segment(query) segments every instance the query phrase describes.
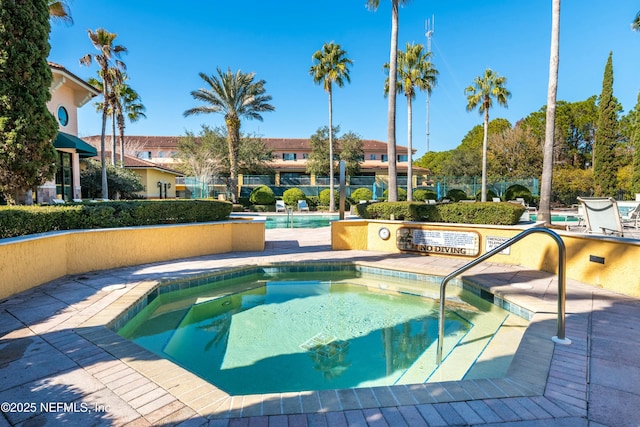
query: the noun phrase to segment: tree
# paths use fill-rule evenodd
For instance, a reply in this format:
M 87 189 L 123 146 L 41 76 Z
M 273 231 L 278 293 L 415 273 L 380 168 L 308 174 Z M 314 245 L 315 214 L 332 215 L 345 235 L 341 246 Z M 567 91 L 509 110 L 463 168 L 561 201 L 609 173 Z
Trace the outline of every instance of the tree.
M 241 118 L 253 119 L 263 121 L 261 113 L 276 110 L 269 102 L 272 98 L 266 92 L 264 80 L 254 81 L 255 73 L 244 73 L 240 70 L 234 73 L 229 69 L 224 73 L 217 67 L 217 75 L 209 76 L 203 73 L 198 74 L 208 84 L 209 88 L 203 88 L 190 92 L 194 99 L 207 104 L 184 111 L 184 116 L 211 113 L 223 113 L 227 130 L 231 194 L 232 201 L 236 203 L 238 199 L 238 153 L 240 141 Z
M 423 45 L 406 43 L 406 51 L 399 51 L 397 59 L 397 90 L 404 93 L 407 99 L 408 119 L 408 158 L 407 185 L 407 200 L 412 202 L 412 187 L 413 183 L 412 162 L 413 149 L 412 148 L 412 101 L 416 95 L 416 90 L 425 90 L 430 94 L 436 83 L 438 73 L 430 61 L 430 52 L 423 52 Z M 389 77 L 385 86 L 385 94 L 389 93 Z M 385 69 L 390 69 L 389 64 L 385 64 Z
M 68 24 L 72 24 L 73 22 L 68 5 L 66 1 L 51 0 L 47 0 L 47 4 L 50 18 L 53 20 L 63 22 Z
M 353 176 L 358 174 L 360 170 L 360 164 L 364 159 L 364 154 L 363 143 L 361 137 L 350 130 L 340 138 L 340 155 L 339 153 L 340 160 L 345 162 L 345 174 L 349 176 Z
M 195 177 L 197 181 L 203 185 L 208 185 L 214 175 L 220 173 L 223 169 L 223 160 L 218 157 L 216 152 L 217 144 L 217 135 L 204 125 L 201 133 L 199 137 L 188 131 L 185 136 L 178 139 L 176 159 L 180 162 L 178 168 L 188 176 Z M 204 197 L 208 192 L 199 196 Z M 224 143 L 224 138 L 220 137 Z
M 199 181 L 208 183 L 214 175 L 229 175 L 229 162 L 228 139 L 226 128 L 222 127 L 212 128 L 204 124 L 197 135 L 187 131 L 186 137 L 179 138 L 176 157 L 182 165 L 179 169 L 189 176 L 196 177 Z M 237 160 L 239 173 L 252 174 L 264 174 L 272 172 L 269 163 L 273 158 L 273 153 L 260 138 L 240 134 L 240 140 Z
M 332 94 L 333 82 L 339 87 L 343 87 L 345 82 L 350 82 L 349 67 L 353 62 L 346 57 L 346 51 L 342 50 L 339 44 L 331 42 L 324 44 L 322 50 L 316 51 L 312 57 L 314 63 L 308 72 L 313 76 L 314 83 L 323 85 L 324 90 L 328 92 L 329 106 L 329 126 L 328 130 L 329 142 L 329 163 L 330 193 L 333 194 L 334 188 L 334 162 L 333 139 Z M 335 203 L 333 198 L 331 198 L 329 209 L 330 213 L 335 211 Z
M 541 175 L 542 171 L 543 155 L 541 146 L 537 140 L 518 123 L 513 127 L 493 135 L 489 134 L 489 141 L 492 147 L 488 154 L 488 171 L 489 176 L 496 176 L 516 178 L 527 177 L 537 177 Z
M 108 70 L 113 67 L 123 70 L 127 67 L 119 59 L 122 54 L 127 52 L 126 47 L 114 44 L 117 34 L 109 32 L 103 28 L 98 28 L 95 32 L 88 29 L 88 35 L 93 45 L 100 53 L 96 54 L 87 54 L 80 59 L 81 65 L 89 66 L 94 61 L 99 65 L 100 69 L 99 75 L 102 79 L 103 110 L 102 115 L 101 144 L 102 184 L 102 195 L 103 199 L 108 199 L 108 187 L 106 163 L 106 155 L 105 142 L 106 126 L 112 82 L 110 79 L 113 73 Z
M 49 90 L 52 79 L 51 71 L 47 63 L 47 58 L 50 49 L 48 38 L 50 26 L 47 6 L 44 0 L 27 0 L 19 2 L 7 1 L 0 2 L 0 98 L 0 189 L 9 203 L 15 203 L 17 193 L 27 192 L 26 204 L 32 203 L 31 189 L 52 178 L 55 172 L 56 153 L 52 142 L 58 131 L 57 121 L 48 110 L 46 104 L 51 98 Z
M 630 142 L 634 148 L 633 155 L 633 171 L 631 181 L 631 193 L 640 193 L 640 91 L 637 98 L 637 103 L 634 109 L 632 117 L 632 134 Z
M 310 138 L 311 153 L 309 155 L 306 165 L 306 172 L 311 174 L 320 175 L 329 175 L 331 170 L 331 164 L 329 152 L 333 153 L 337 152 L 338 139 L 337 134 L 339 131 L 339 126 L 334 127 L 330 130 L 332 134 L 330 138 L 329 127 L 325 126 L 318 129 Z M 331 194 L 333 190 L 330 185 Z
M 613 76 L 612 53 L 610 52 L 605 68 L 602 89 L 598 104 L 598 123 L 595 136 L 595 141 L 593 167 L 595 196 L 607 196 L 614 197 L 617 192 L 617 166 L 615 156 L 618 134 L 618 124 L 617 117 L 619 105 L 613 96 Z
M 506 78 L 499 75 L 490 69 L 486 69 L 483 76 L 478 76 L 474 79 L 473 84 L 465 89 L 465 93 L 467 96 L 467 111 L 471 111 L 479 106 L 479 113 L 484 115 L 484 131 L 482 155 L 482 174 L 481 201 L 486 202 L 487 172 L 487 148 L 488 136 L 489 110 L 492 106 L 492 98 L 496 98 L 497 103 L 505 107 L 507 106 L 507 100 L 512 94 L 505 88 Z
M 136 199 L 141 197 L 138 193 L 144 191 L 144 187 L 140 180 L 140 176 L 130 169 L 118 168 L 108 164 L 107 171 L 110 198 L 115 198 L 117 193 L 121 199 Z M 101 167 L 96 160 L 87 160 L 80 177 L 82 183 L 83 191 L 87 197 L 92 198 L 100 197 L 102 193 Z
M 556 102 L 558 78 L 559 56 L 560 0 L 552 0 L 552 24 L 550 54 L 549 78 L 548 87 L 546 117 L 545 140 L 543 154 L 543 165 L 541 187 L 540 209 L 538 221 L 543 221 L 545 225 L 551 225 L 551 215 L 550 208 L 552 189 L 555 133 L 555 124 Z
M 114 85 L 113 108 L 117 122 L 120 140 L 121 167 L 124 167 L 125 143 L 125 116 L 133 123 L 141 118 L 146 118 L 144 112 L 146 109 L 142 103 L 139 95 L 131 86 L 127 84 L 128 77 L 126 73 L 121 72 L 116 69 L 114 79 Z M 115 147 L 113 154 L 115 160 Z
M 634 21 L 632 22 L 631 27 L 634 31 L 636 31 L 640 30 L 640 12 L 638 12 L 635 17 Z
M 389 71 L 388 117 L 387 119 L 388 133 L 387 137 L 388 141 L 387 151 L 388 155 L 388 175 L 389 179 L 388 198 L 389 201 L 398 201 L 396 154 L 396 90 L 397 68 L 398 35 L 399 17 L 399 5 L 403 5 L 409 0 L 391 0 L 392 12 L 392 24 L 390 50 Z M 380 0 L 367 0 L 367 5 L 370 10 L 377 10 Z

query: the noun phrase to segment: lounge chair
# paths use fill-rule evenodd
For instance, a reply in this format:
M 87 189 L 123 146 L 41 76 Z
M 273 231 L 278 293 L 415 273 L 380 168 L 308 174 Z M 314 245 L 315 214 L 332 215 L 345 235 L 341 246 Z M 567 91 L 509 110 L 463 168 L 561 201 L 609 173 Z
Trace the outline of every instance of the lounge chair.
M 275 206 L 276 212 L 286 212 L 286 206 L 283 200 L 276 200 L 276 202 Z
M 623 237 L 623 228 L 618 209 L 617 202 L 612 197 L 577 197 L 578 201 L 582 204 L 586 226 L 586 233 L 610 235 Z
M 627 218 L 623 218 L 623 225 L 628 227 L 632 227 L 636 229 L 636 230 L 640 229 L 640 204 L 638 204 L 633 210 L 629 211 L 626 217 Z
M 501 199 L 498 197 L 493 197 L 492 200 L 494 202 L 501 202 Z
M 298 212 L 305 211 L 309 212 L 309 208 L 306 200 L 299 200 L 298 203 Z

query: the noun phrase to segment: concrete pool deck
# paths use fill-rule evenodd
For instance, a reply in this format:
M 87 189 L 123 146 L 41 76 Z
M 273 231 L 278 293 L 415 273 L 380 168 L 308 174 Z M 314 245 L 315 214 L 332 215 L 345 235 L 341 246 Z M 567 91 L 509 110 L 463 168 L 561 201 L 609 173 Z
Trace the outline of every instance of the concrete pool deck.
M 567 283 L 567 336 L 572 342 L 570 346 L 554 345 L 549 338 L 556 333 L 557 282 L 554 275 L 496 263 L 483 263 L 465 274 L 495 294 L 536 313 L 506 377 L 399 386 L 231 397 L 185 370 L 126 341 L 103 326 L 156 280 L 167 277 L 186 277 L 215 269 L 283 262 L 349 261 L 385 267 L 443 275 L 462 265 L 465 261 L 447 258 L 359 251 L 331 251 L 329 227 L 320 229 L 266 230 L 266 251 L 221 254 L 64 277 L 0 302 L 0 427 L 12 425 L 72 425 L 299 426 L 382 426 L 511 425 L 534 426 L 640 426 L 640 300 L 571 281 Z

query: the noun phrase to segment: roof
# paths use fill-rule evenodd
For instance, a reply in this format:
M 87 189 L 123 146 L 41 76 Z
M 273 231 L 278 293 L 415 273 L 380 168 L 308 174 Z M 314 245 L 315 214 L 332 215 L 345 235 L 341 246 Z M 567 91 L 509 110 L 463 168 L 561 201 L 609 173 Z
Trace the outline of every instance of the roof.
M 184 136 L 124 136 L 127 144 L 138 146 L 149 149 L 159 149 L 176 150 L 178 145 L 179 139 Z M 274 151 L 280 152 L 289 150 L 294 151 L 311 151 L 310 138 L 261 138 L 266 145 Z M 387 143 L 375 140 L 362 140 L 364 151 L 368 153 L 374 152 L 387 153 Z M 95 135 L 82 138 L 87 142 L 100 141 L 100 135 Z M 397 154 L 404 154 L 408 152 L 406 146 L 397 145 Z
M 131 156 L 125 154 L 124 160 L 124 164 L 125 168 L 134 169 L 153 169 L 157 170 L 178 176 L 183 176 L 183 173 L 170 168 L 165 167 L 148 161 Z M 106 151 L 104 156 L 108 159 L 111 159 L 111 151 Z M 102 154 L 98 153 L 94 158 L 101 161 L 101 155 Z M 118 154 L 118 158 L 120 157 Z
M 87 95 L 81 97 L 76 100 L 77 106 L 80 107 L 93 97 L 97 96 L 101 93 L 98 89 L 91 85 L 83 79 L 72 73 L 63 66 L 52 62 L 47 62 L 53 74 L 52 91 L 53 92 L 64 83 L 68 84 L 76 89 L 78 91 L 83 92 Z

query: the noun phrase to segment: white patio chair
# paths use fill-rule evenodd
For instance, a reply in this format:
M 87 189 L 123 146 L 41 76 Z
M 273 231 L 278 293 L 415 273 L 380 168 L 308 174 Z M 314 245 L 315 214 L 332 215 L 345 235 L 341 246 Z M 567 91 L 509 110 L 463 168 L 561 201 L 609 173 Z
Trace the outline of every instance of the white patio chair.
M 276 200 L 276 202 L 275 206 L 276 212 L 286 212 L 286 206 L 283 200 Z
M 578 201 L 582 204 L 584 212 L 584 218 L 586 226 L 586 233 L 610 235 L 623 237 L 623 228 L 618 209 L 617 202 L 612 197 L 577 197 Z
M 309 208 L 306 200 L 299 200 L 298 203 L 298 212 L 305 211 L 309 212 Z

